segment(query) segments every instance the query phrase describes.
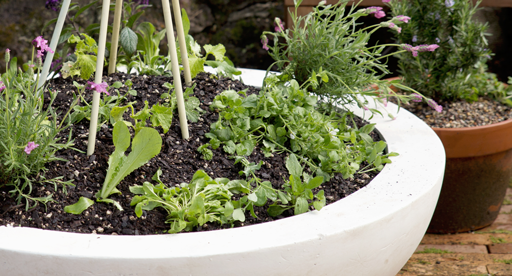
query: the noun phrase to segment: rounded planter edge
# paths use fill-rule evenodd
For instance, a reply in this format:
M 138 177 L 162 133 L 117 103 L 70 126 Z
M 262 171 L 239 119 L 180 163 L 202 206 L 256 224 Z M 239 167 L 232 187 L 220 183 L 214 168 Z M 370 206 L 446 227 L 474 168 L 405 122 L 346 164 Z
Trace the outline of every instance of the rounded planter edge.
M 436 134 L 422 121 L 404 109 L 397 114 L 395 105 L 389 104 L 387 111 L 375 106 L 384 113 L 390 112 L 398 118 L 394 121 L 376 114 L 371 120 L 387 142 L 389 150 L 401 154 L 392 158 L 393 163 L 386 165 L 382 172 L 365 187 L 344 199 L 316 211 L 272 222 L 226 230 L 168 235 L 138 236 L 116 236 L 69 233 L 21 227 L 0 227 L 0 275 L 164 275 L 278 275 L 396 275 L 413 253 L 423 237 L 434 211 L 444 175 L 445 155 L 443 146 Z M 241 76 L 245 82 L 251 84 L 261 83 L 265 71 L 244 69 Z M 357 108 L 351 108 L 357 115 L 367 118 L 372 115 Z

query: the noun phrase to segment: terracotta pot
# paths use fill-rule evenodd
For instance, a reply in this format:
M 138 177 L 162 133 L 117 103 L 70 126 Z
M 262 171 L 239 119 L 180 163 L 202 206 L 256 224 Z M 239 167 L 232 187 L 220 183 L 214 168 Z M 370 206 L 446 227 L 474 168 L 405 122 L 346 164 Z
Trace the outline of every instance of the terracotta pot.
M 478 127 L 456 128 L 432 128 L 443 142 L 447 158 L 443 185 L 440 197 L 432 220 L 428 229 L 429 233 L 453 233 L 471 231 L 483 228 L 493 223 L 498 214 L 512 175 L 512 119 L 495 124 Z
M 431 233 L 455 233 L 471 231 L 483 228 L 492 224 L 497 217 L 509 183 L 512 176 L 512 119 L 499 123 L 478 127 L 454 128 L 433 128 L 443 144 L 446 154 L 446 165 L 443 185 L 434 215 L 427 231 Z M 395 80 L 399 78 L 392 78 L 388 80 Z

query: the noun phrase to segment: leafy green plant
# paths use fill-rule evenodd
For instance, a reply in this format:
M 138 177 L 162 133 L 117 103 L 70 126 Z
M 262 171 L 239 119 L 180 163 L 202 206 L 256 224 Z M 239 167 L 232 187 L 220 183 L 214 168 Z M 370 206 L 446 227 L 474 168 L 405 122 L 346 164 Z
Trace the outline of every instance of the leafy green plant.
M 511 105 L 512 103 L 507 97 L 511 94 L 512 89 L 506 89 L 496 81 L 496 77 L 492 74 L 486 72 L 485 62 L 490 59 L 492 54 L 489 48 L 486 37 L 487 24 L 481 23 L 472 18 L 478 9 L 471 1 L 451 0 L 443 1 L 433 0 L 411 1 L 393 0 L 388 3 L 394 16 L 401 14 L 406 14 L 411 17 L 411 22 L 403 26 L 401 33 L 393 33 L 399 43 L 408 44 L 426 44 L 435 43 L 440 46 L 435 52 L 414 56 L 403 54 L 398 55 L 400 73 L 403 77 L 404 84 L 413 88 L 425 95 L 436 100 L 454 101 L 460 99 L 468 101 L 475 101 L 481 96 L 487 96 Z
M 162 140 L 159 134 L 155 129 L 149 128 L 141 128 L 139 132 L 135 135 L 132 142 L 131 151 L 128 156 L 124 155 L 130 144 L 130 134 L 128 128 L 124 122 L 120 121 L 114 125 L 113 134 L 113 139 L 115 150 L 110 157 L 108 162 L 109 166 L 106 177 L 101 190 L 96 193 L 96 198 L 98 202 L 113 203 L 119 210 L 124 210 L 117 201 L 107 198 L 111 195 L 119 192 L 116 187 L 123 179 L 133 171 L 146 163 L 160 152 L 162 144 Z M 93 203 L 90 199 L 81 198 L 77 203 L 66 207 L 65 211 L 71 213 L 78 214 L 82 212 Z
M 75 50 L 72 58 L 71 59 L 75 61 L 67 61 L 63 67 L 61 71 L 63 78 L 78 76 L 84 80 L 88 80 L 96 70 L 96 64 L 98 47 L 95 40 L 91 37 L 83 33 L 79 36 L 71 35 L 67 41 L 72 44 L 76 44 Z M 80 38 L 83 37 L 84 39 Z
M 206 172 L 199 170 L 194 175 L 190 183 L 183 183 L 178 187 L 167 188 L 159 179 L 159 172 L 152 178 L 160 184 L 155 186 L 146 181 L 142 186 L 134 186 L 130 187 L 130 191 L 136 195 L 132 200 L 131 205 L 135 207 L 135 212 L 138 217 L 142 216 L 143 210 L 152 210 L 158 207 L 164 208 L 168 212 L 167 223 L 171 224 L 169 233 L 177 233 L 183 231 L 191 231 L 194 227 L 203 225 L 208 222 L 217 222 L 221 224 L 231 224 L 237 220 L 244 221 L 243 211 L 233 205 L 231 198 L 234 193 L 244 192 L 248 192 L 249 188 L 246 182 L 242 180 L 236 180 L 230 181 L 225 178 L 212 179 Z
M 286 194 L 279 192 L 279 198 L 282 204 L 273 204 L 268 211 L 271 216 L 275 216 L 279 215 L 284 211 L 288 209 L 294 208 L 294 214 L 296 215 L 307 212 L 309 210 L 309 206 L 313 205 L 316 210 L 322 209 L 326 205 L 326 200 L 323 189 L 315 195 L 313 194 L 312 190 L 320 186 L 324 182 L 324 178 L 322 176 L 312 177 L 307 173 L 303 172 L 303 168 L 294 154 L 291 154 L 286 161 L 286 166 L 290 175 L 289 180 L 284 185 Z M 301 175 L 304 179 L 304 184 L 301 180 Z
M 268 156 L 274 153 L 294 153 L 318 176 L 323 176 L 326 182 L 330 179 L 329 173 L 339 172 L 346 178 L 352 177 L 355 173 L 382 169 L 384 164 L 391 161 L 387 158 L 396 154 L 383 154 L 386 144 L 382 141 L 375 143 L 368 134 L 374 129 L 372 124 L 359 129 L 347 126 L 347 112 L 340 117 L 335 112 L 328 115 L 318 112 L 317 96 L 308 95 L 307 88 L 311 80 L 300 86 L 295 80 L 291 80 L 288 84 L 281 81 L 275 76 L 271 76 L 266 79 L 267 85 L 264 92 L 259 95 L 251 95 L 244 97 L 245 91 L 237 92 L 229 90 L 223 92 L 215 98 L 210 108 L 219 111 L 219 120 L 211 126 L 210 133 L 206 134 L 213 150 L 223 145 L 223 149 L 226 153 L 242 156 L 250 155 L 258 143 L 262 143 L 264 153 Z M 360 164 L 366 160 L 372 167 L 361 168 Z M 317 76 L 323 75 L 323 70 Z
M 37 87 L 41 65 L 41 60 L 38 56 L 34 64 L 34 55 L 25 72 L 18 68 L 16 58 L 10 59 L 9 49 L 5 52 L 7 69 L 0 77 L 0 187 L 8 187 L 13 189 L 8 192 L 20 203 L 25 199 L 27 210 L 31 202 L 38 203 L 45 203 L 52 200 L 51 195 L 44 197 L 36 198 L 30 196 L 34 184 L 42 182 L 65 185 L 73 185 L 70 181 L 63 182 L 58 178 L 48 180 L 44 178 L 45 166 L 49 162 L 63 159 L 54 156 L 58 150 L 70 148 L 73 144 L 70 131 L 68 140 L 64 143 L 59 143 L 57 136 L 60 132 L 64 131 L 70 126 L 66 118 L 70 111 L 65 114 L 62 121 L 57 121 L 57 112 L 52 105 L 59 92 L 53 91 L 48 91 L 50 99 L 45 106 L 45 98 L 43 92 L 43 87 Z M 70 109 L 77 104 L 76 100 L 71 103 Z M 36 69 L 37 78 L 34 79 L 34 69 Z M 46 46 L 46 41 L 42 44 Z

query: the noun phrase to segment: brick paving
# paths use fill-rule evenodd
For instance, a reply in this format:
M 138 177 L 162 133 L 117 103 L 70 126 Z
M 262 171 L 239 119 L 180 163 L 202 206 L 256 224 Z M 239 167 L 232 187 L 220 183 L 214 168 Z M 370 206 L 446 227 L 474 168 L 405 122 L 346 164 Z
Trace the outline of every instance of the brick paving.
M 397 275 L 398 276 L 424 276 L 428 275 L 465 276 L 512 276 L 512 188 L 509 188 L 498 217 L 492 225 L 478 231 L 467 233 L 442 235 L 436 234 L 426 234 L 422 240 L 416 251 Z

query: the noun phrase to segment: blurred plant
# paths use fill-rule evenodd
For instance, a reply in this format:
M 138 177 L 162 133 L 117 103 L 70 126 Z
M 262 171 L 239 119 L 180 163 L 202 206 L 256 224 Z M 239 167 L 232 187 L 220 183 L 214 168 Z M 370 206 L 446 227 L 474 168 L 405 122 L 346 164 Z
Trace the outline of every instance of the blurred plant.
M 491 80 L 496 79 L 494 74 L 486 73 L 485 63 L 490 59 L 492 54 L 488 47 L 486 36 L 487 23 L 483 24 L 473 19 L 479 2 L 475 6 L 472 1 L 458 0 L 415 0 L 411 1 L 391 0 L 388 4 L 394 17 L 404 13 L 411 17 L 411 23 L 404 25 L 399 33 L 393 32 L 399 43 L 420 45 L 415 47 L 410 46 L 414 56 L 402 53 L 398 56 L 400 73 L 403 77 L 404 84 L 413 88 L 425 95 L 436 100 L 453 101 L 462 99 L 468 101 L 477 100 L 479 96 L 487 96 L 511 105 L 511 101 L 506 96 L 512 94 L 512 88 L 499 87 L 499 83 L 495 83 Z M 434 42 L 440 47 L 435 52 L 416 55 L 414 50 Z

